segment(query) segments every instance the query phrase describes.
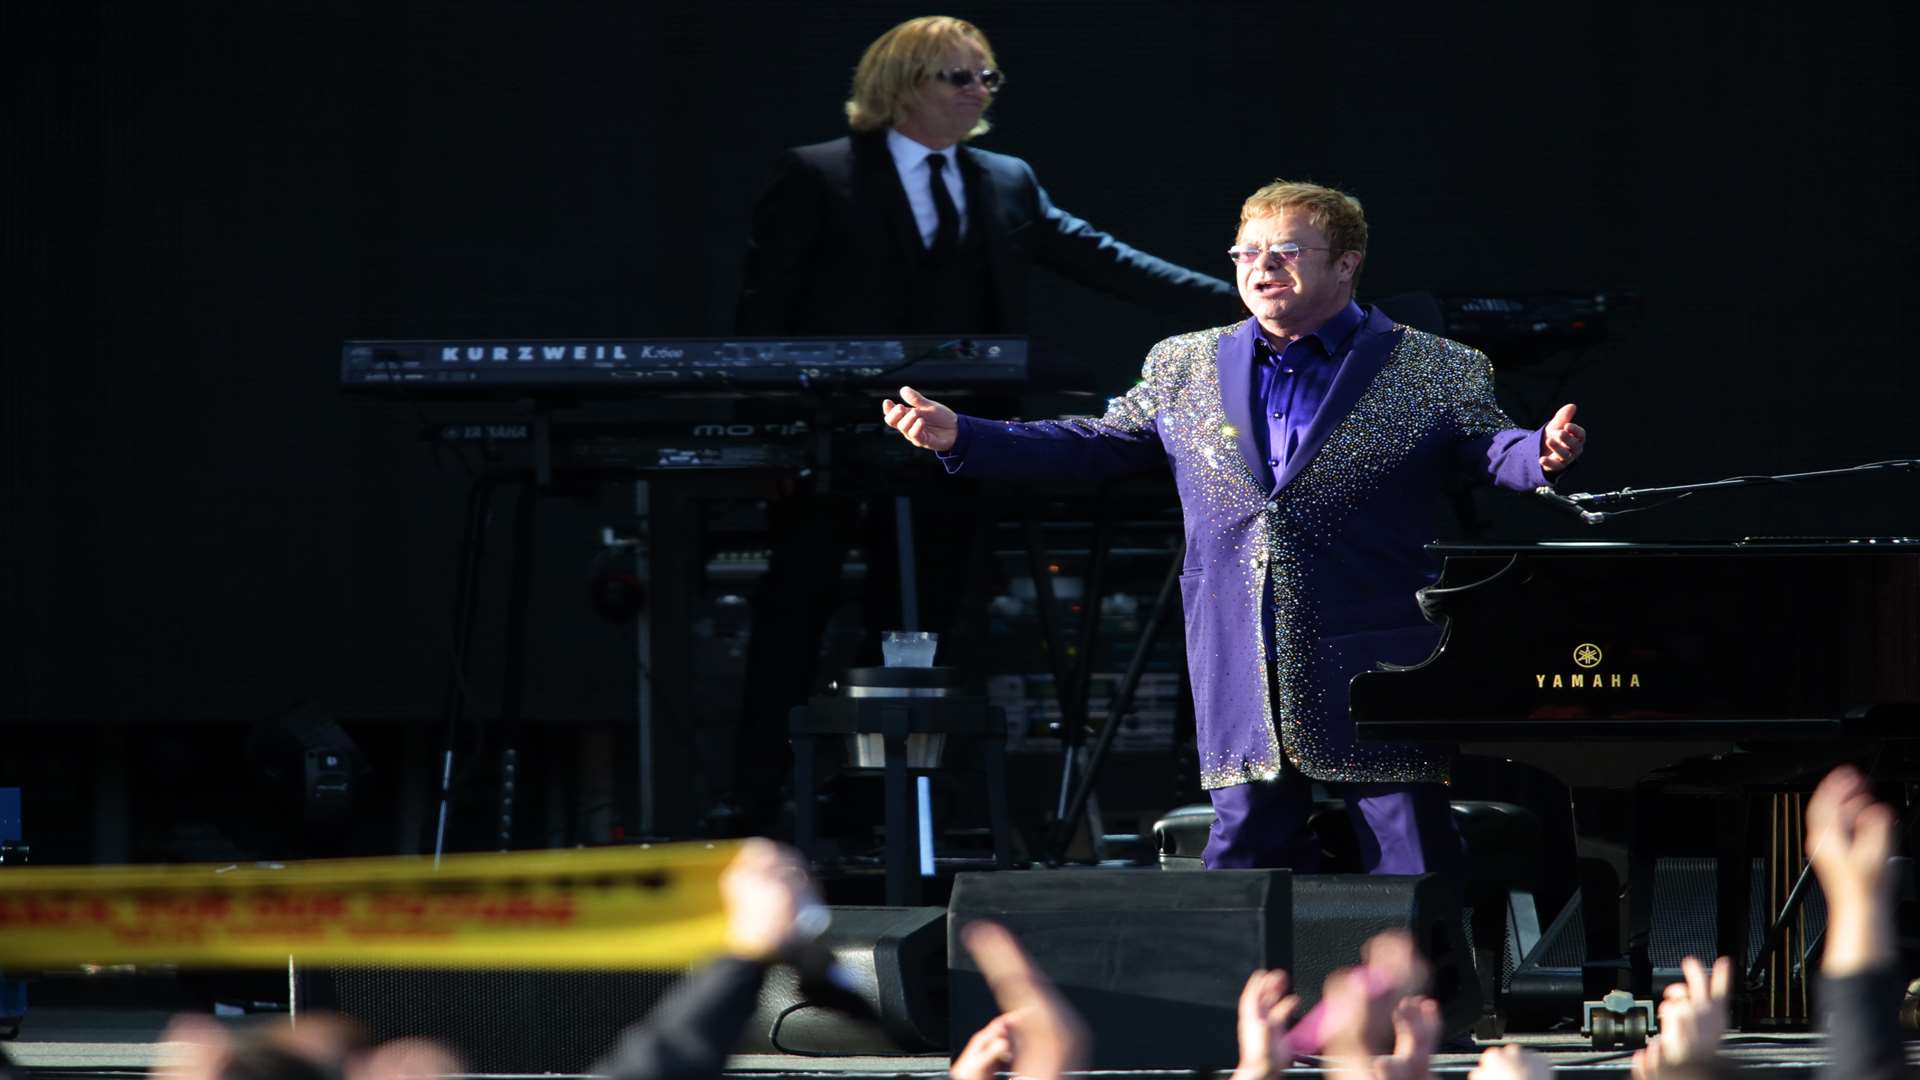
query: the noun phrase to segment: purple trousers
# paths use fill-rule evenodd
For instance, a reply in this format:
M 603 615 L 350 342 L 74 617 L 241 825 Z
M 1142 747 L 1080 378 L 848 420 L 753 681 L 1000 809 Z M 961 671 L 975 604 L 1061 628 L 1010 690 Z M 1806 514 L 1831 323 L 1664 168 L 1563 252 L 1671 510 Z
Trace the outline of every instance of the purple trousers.
M 1437 784 L 1329 783 L 1329 793 L 1344 800 L 1356 840 L 1362 869 L 1369 874 L 1410 874 L 1458 871 L 1463 861 L 1461 840 L 1451 818 L 1447 787 Z M 1320 871 L 1320 842 L 1307 823 L 1313 810 L 1312 781 L 1290 769 L 1276 780 L 1243 784 L 1209 791 L 1216 815 L 1202 857 L 1208 869 L 1289 868 L 1302 874 Z

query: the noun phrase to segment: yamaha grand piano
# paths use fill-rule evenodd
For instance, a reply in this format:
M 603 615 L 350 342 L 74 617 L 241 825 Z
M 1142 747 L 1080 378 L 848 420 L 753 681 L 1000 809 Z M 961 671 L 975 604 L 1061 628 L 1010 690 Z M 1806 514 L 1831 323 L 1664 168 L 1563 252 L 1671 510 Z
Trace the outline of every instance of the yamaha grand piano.
M 1911 775 L 1905 741 L 1920 740 L 1920 537 L 1821 541 L 1776 540 L 1713 544 L 1563 543 L 1434 545 L 1444 572 L 1419 598 L 1429 618 L 1444 627 L 1438 647 L 1424 662 L 1359 674 L 1351 682 L 1350 707 L 1359 738 L 1440 743 L 1539 766 L 1573 788 L 1633 788 L 1664 767 L 1686 760 L 1711 794 L 1718 775 L 1732 788 L 1715 802 L 1718 950 L 1744 966 L 1749 958 L 1751 833 L 1749 792 L 1784 789 L 1841 761 L 1877 764 L 1883 778 Z M 1635 813 L 1630 847 L 1628 927 L 1622 936 L 1611 897 L 1584 896 L 1588 964 L 1581 986 L 1589 999 L 1615 988 L 1650 997 L 1651 849 L 1662 824 L 1651 813 Z M 1781 1013 L 1783 967 L 1766 975 L 1769 941 L 1737 992 L 1749 995 L 1737 1017 L 1793 1023 Z M 1783 860 L 1788 881 L 1800 872 L 1799 801 L 1791 795 L 1769 860 Z M 1769 922 L 1778 919 L 1784 891 L 1766 898 Z

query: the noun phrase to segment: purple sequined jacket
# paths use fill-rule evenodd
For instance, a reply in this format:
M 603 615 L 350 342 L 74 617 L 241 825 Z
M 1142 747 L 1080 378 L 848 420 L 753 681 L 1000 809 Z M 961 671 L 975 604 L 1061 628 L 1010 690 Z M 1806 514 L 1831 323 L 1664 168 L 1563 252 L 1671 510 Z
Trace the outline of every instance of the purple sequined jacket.
M 1437 488 L 1459 474 L 1523 492 L 1546 482 L 1539 464 L 1540 432 L 1516 429 L 1495 403 L 1491 365 L 1483 354 L 1459 343 L 1401 326 L 1370 308 L 1299 447 L 1276 487 L 1252 437 L 1253 321 L 1169 338 L 1150 350 L 1137 385 L 1111 403 L 1104 417 L 1015 423 L 961 417 L 960 441 L 943 459 L 949 471 L 979 477 L 1101 476 L 1170 464 L 1183 506 L 1187 551 L 1181 582 L 1203 786 L 1210 789 L 1276 776 L 1285 762 L 1316 780 L 1444 781 L 1447 762 L 1416 746 L 1356 742 L 1347 710 L 1347 683 L 1378 660 L 1413 664 L 1432 652 L 1438 630 L 1421 619 L 1413 592 L 1433 579 L 1435 568 L 1422 548 L 1433 537 L 1429 514 Z M 1261 624 L 1263 605 L 1273 615 L 1272 649 Z

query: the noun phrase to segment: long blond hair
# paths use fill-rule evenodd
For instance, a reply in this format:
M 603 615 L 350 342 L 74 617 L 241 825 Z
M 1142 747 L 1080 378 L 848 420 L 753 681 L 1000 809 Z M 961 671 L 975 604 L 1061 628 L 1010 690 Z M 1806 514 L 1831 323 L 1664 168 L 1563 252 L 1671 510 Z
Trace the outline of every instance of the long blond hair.
M 844 105 L 848 121 L 855 132 L 882 131 L 898 122 L 905 103 L 921 81 L 929 76 L 952 48 L 970 46 L 982 53 L 987 67 L 999 68 L 985 35 L 970 22 L 949 16 L 923 16 L 903 22 L 887 31 L 868 46 L 855 70 L 850 97 Z M 984 114 L 966 138 L 985 134 L 991 127 Z

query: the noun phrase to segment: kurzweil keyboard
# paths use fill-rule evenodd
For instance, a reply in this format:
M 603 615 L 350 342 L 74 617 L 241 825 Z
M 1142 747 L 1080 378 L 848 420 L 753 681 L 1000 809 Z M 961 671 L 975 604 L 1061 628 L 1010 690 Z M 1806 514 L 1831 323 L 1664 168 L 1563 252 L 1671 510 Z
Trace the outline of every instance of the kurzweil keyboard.
M 530 392 L 544 389 L 659 391 L 718 390 L 737 388 L 804 390 L 840 387 L 895 387 L 905 382 L 930 388 L 1003 387 L 1025 384 L 1028 376 L 1027 341 L 1016 337 L 870 338 L 540 340 L 348 341 L 342 349 L 341 384 L 348 389 L 460 395 L 493 391 Z

